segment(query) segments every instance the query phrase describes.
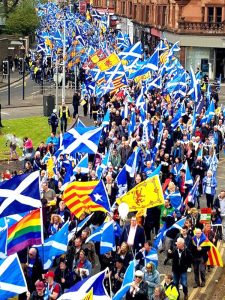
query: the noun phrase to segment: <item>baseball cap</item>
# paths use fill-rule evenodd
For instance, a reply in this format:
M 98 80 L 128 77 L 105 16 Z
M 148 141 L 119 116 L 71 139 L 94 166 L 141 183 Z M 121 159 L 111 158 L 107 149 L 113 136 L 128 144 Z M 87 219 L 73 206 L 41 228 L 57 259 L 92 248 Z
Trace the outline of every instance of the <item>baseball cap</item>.
M 41 289 L 45 288 L 44 282 L 40 281 L 37 281 L 35 284 L 36 289 Z
M 50 277 L 54 278 L 55 276 L 54 272 L 52 271 L 50 271 L 45 274 L 45 278 Z

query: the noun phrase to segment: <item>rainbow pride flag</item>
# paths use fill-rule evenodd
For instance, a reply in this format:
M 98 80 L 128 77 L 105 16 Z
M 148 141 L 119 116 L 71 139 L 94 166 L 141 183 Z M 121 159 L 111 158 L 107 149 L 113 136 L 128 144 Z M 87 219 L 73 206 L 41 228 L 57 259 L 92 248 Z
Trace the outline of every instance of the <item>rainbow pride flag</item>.
M 8 227 L 7 249 L 7 254 L 10 255 L 15 253 L 29 246 L 43 244 L 43 239 L 42 218 L 41 209 L 38 209 L 33 211 L 24 217 L 18 222 L 13 225 L 9 228 Z

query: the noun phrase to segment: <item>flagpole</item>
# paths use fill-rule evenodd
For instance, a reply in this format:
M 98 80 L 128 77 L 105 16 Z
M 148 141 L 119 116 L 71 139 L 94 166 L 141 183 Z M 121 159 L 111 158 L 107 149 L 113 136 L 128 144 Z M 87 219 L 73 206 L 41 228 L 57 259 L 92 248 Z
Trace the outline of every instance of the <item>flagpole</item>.
M 56 99 L 55 108 L 58 112 L 58 55 L 56 55 Z
M 66 54 L 66 15 L 64 15 L 63 26 L 63 70 L 62 87 L 62 103 L 65 103 L 65 86 L 66 80 L 65 82 L 66 73 L 65 75 L 66 71 L 66 60 L 65 62 Z

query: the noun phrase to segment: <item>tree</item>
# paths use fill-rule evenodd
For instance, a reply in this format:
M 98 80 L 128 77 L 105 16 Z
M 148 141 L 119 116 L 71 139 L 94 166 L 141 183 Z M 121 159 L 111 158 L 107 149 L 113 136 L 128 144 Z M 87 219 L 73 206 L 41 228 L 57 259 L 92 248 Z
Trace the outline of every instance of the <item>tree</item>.
M 6 31 L 10 33 L 20 34 L 25 35 L 29 35 L 33 34 L 36 28 L 38 27 L 39 23 L 39 19 L 36 13 L 35 8 L 35 2 L 32 0 L 23 0 L 19 2 L 19 3 L 13 11 L 9 14 L 7 19 L 6 22 Z

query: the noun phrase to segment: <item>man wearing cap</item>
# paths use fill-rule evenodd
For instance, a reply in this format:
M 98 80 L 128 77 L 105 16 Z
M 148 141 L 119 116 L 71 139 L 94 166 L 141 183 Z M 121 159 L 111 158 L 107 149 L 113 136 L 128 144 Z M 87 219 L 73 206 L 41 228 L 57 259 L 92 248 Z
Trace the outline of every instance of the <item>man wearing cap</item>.
M 59 283 L 60 284 L 62 288 L 62 292 L 66 291 L 65 290 L 65 289 L 69 289 L 73 284 L 73 275 L 71 271 L 69 269 L 67 265 L 67 260 L 63 257 L 61 257 L 59 266 L 55 269 L 55 282 Z
M 45 294 L 45 285 L 43 281 L 39 281 L 39 279 L 35 284 L 35 286 L 36 290 L 30 294 L 30 292 L 27 292 L 27 300 L 44 300 L 46 299 Z
M 129 290 L 126 295 L 126 300 L 148 300 L 148 284 L 143 280 L 144 276 L 144 274 L 141 270 L 137 270 L 135 273 L 135 278 L 133 282 L 132 282 Z
M 55 275 L 53 271 L 48 271 L 45 275 L 45 277 L 47 285 L 46 290 L 49 298 L 47 299 L 52 300 L 54 300 L 58 298 L 60 296 L 61 292 L 61 285 L 58 283 L 57 283 L 54 281 Z
M 124 277 L 126 270 L 124 266 L 124 261 L 121 257 L 117 257 L 116 259 L 115 266 L 112 271 L 111 277 L 112 279 L 112 290 L 115 295 L 117 292 L 121 287 Z

